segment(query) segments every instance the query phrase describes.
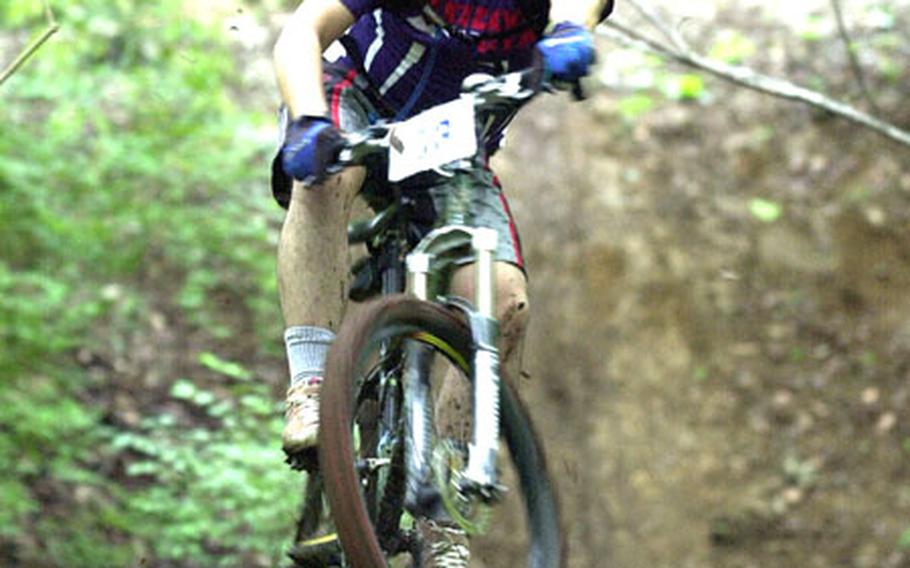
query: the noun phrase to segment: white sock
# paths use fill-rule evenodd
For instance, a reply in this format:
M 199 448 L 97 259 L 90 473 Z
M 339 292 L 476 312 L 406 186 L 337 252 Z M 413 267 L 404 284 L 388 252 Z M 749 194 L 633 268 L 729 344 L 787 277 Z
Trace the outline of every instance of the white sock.
M 309 326 L 297 326 L 286 329 L 284 336 L 290 373 L 290 385 L 294 386 L 305 380 L 323 376 L 327 354 L 335 335 L 332 331 L 324 328 Z

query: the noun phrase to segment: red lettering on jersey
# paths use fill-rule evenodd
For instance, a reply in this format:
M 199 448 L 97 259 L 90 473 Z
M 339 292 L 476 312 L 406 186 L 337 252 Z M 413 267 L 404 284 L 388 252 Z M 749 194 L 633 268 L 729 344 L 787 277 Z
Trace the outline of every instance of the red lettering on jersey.
M 487 30 L 492 34 L 500 33 L 503 29 L 503 10 L 501 9 L 491 10 L 488 20 L 488 25 Z
M 493 39 L 478 41 L 477 48 L 477 53 L 480 54 L 496 53 L 500 51 L 501 47 L 500 48 L 501 40 Z
M 521 34 L 518 45 L 519 48 L 522 49 L 528 48 L 536 44 L 539 38 L 537 34 L 532 30 L 527 30 Z
M 506 8 L 492 8 L 455 0 L 429 0 L 429 6 L 450 25 L 486 35 L 509 34 L 512 30 L 519 33 L 499 38 L 482 39 L 476 44 L 477 54 L 504 53 L 518 49 L 525 49 L 533 45 L 539 38 L 533 30 L 527 29 L 517 32 L 524 24 L 523 15 L 520 9 L 514 7 Z
M 459 5 L 458 15 L 455 21 L 451 23 L 463 29 L 469 29 L 471 8 L 467 5 Z
M 508 31 L 517 28 L 521 23 L 522 16 L 520 11 L 516 10 L 503 10 L 504 26 L 504 30 Z
M 491 23 L 490 18 L 491 12 L 489 8 L 480 6 L 474 10 L 474 16 L 470 26 L 471 30 L 475 31 L 484 32 L 488 31 Z
M 456 20 L 456 11 L 459 6 L 455 4 L 450 2 L 445 4 L 443 10 L 439 13 L 448 24 Z

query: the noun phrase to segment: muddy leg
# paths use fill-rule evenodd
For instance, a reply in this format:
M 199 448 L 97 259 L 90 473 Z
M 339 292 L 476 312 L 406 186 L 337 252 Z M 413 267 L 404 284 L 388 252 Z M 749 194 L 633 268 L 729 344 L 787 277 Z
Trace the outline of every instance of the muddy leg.
M 500 327 L 500 364 L 512 372 L 519 363 L 520 344 L 527 326 L 528 312 L 527 282 L 524 273 L 514 265 L 498 261 L 496 268 L 497 301 L 496 312 Z M 471 424 L 472 394 L 469 383 L 454 369 L 448 373 L 441 388 L 436 404 L 436 420 L 438 433 L 442 436 L 449 437 L 468 443 L 471 437 Z M 474 268 L 472 264 L 457 270 L 452 279 L 451 292 L 456 295 L 468 298 L 474 298 Z
M 321 186 L 309 189 L 297 183 L 292 194 L 291 202 L 280 236 L 278 255 L 278 280 L 282 311 L 287 327 L 305 325 L 316 326 L 333 330 L 337 328 L 345 304 L 348 267 L 348 249 L 346 228 L 354 199 L 364 179 L 364 168 L 352 168 L 328 180 Z

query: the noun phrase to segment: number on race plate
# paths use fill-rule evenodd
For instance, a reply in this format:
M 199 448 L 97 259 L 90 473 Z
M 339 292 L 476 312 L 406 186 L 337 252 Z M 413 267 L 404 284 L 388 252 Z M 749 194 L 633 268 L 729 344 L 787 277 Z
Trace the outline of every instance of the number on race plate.
M 396 182 L 418 173 L 434 169 L 460 159 L 471 157 L 477 153 L 473 97 L 464 96 L 456 100 L 431 108 L 395 126 L 391 134 L 391 142 L 389 172 L 389 181 Z

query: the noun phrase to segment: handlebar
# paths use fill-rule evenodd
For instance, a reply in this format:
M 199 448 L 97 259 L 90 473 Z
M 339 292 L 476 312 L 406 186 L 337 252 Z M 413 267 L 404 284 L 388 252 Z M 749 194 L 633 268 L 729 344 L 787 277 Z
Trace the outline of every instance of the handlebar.
M 576 85 L 563 85 L 545 81 L 540 69 L 533 67 L 526 69 L 497 76 L 482 74 L 472 74 L 462 82 L 462 95 L 467 96 L 472 100 L 476 117 L 482 117 L 493 111 L 514 111 L 523 106 L 541 92 L 572 89 L 578 98 L 580 91 Z M 347 133 L 343 133 L 344 144 L 334 165 L 329 168 L 329 173 L 336 173 L 349 166 L 362 164 L 369 156 L 385 152 L 395 143 L 393 135 L 397 122 L 379 122 L 359 131 Z

